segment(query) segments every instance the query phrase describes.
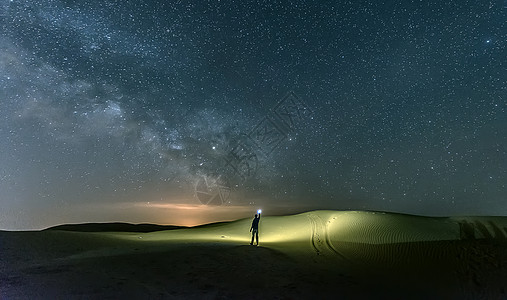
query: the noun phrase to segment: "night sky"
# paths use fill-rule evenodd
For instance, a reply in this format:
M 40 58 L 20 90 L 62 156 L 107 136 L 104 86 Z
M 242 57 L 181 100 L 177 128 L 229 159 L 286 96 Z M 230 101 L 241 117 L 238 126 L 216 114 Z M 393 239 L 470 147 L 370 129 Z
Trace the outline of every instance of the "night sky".
M 267 215 L 314 209 L 382 210 L 427 215 L 507 215 L 507 27 L 507 1 L 228 1 L 162 1 L 0 0 L 0 229 L 37 229 L 62 223 L 123 221 L 190 225 L 249 216 L 261 207 Z

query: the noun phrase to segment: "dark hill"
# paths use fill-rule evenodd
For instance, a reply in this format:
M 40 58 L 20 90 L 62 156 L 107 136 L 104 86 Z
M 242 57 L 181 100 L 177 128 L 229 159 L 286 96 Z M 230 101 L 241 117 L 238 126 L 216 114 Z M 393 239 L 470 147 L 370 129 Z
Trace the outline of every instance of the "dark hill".
M 118 222 L 114 223 L 94 223 L 72 224 L 67 224 L 59 225 L 45 229 L 43 230 L 61 230 L 66 231 L 89 232 L 149 232 L 178 229 L 187 228 L 182 226 L 165 225 L 149 224 L 139 224 L 121 223 Z

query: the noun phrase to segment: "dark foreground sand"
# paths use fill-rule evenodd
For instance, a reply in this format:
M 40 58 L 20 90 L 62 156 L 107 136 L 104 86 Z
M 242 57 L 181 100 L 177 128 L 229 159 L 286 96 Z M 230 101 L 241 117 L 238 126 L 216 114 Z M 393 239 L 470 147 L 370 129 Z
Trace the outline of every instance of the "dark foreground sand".
M 359 298 L 436 299 L 507 299 L 507 218 L 494 217 L 430 218 L 386 213 L 360 212 L 317 211 L 293 216 L 277 217 L 263 217 L 261 224 L 261 246 L 248 246 L 250 219 L 204 227 L 150 232 L 97 232 L 97 226 L 90 232 L 55 230 L 27 232 L 0 232 L 0 299 L 355 299 Z

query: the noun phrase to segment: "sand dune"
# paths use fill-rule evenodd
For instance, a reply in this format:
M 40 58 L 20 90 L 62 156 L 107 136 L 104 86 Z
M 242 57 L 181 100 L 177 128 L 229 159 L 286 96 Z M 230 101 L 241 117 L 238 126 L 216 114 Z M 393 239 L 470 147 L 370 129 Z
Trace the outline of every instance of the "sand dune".
M 291 216 L 263 217 L 260 224 L 260 247 L 248 246 L 250 219 L 198 227 L 149 232 L 100 232 L 100 224 L 93 224 L 93 232 L 80 232 L 85 226 L 62 227 L 68 231 L 50 230 L 35 232 L 0 232 L 0 299 L 111 298 L 199 299 L 299 299 L 316 298 L 323 299 L 376 297 L 469 299 L 507 297 L 507 217 L 462 217 L 434 218 L 378 212 L 350 211 L 315 211 Z M 104 229 L 125 229 L 131 226 L 115 226 L 104 224 Z

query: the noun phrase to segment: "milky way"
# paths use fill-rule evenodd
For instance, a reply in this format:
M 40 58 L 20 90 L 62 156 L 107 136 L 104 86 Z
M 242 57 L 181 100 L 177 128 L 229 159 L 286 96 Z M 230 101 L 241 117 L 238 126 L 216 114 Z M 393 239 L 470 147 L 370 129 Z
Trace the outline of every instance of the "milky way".
M 278 213 L 300 209 L 371 209 L 430 215 L 479 214 L 507 215 L 507 180 L 506 7 L 502 1 L 288 1 L 199 1 L 195 4 L 176 1 L 118 1 L 0 0 L 0 202 L 0 229 L 40 228 L 61 222 L 111 220 L 176 223 L 169 213 L 165 219 L 150 219 L 149 212 L 136 216 L 135 208 L 122 216 L 121 208 L 152 204 L 156 207 L 219 206 L 221 212 L 237 208 L 276 208 Z M 283 118 L 288 106 L 291 110 L 291 120 Z M 231 160 L 241 153 L 240 165 Z

